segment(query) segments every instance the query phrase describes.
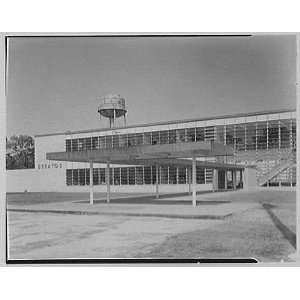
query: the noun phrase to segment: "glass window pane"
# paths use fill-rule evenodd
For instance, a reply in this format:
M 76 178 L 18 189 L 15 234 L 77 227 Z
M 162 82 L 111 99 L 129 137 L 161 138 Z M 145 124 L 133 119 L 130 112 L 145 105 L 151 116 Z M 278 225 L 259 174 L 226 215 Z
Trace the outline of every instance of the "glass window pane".
M 114 181 L 114 185 L 120 185 L 120 168 L 114 168 L 113 173 Z
M 169 184 L 177 184 L 177 168 L 172 166 L 173 167 L 169 167 Z
M 187 131 L 187 142 L 194 142 L 195 140 L 196 133 L 196 129 L 194 128 L 188 128 Z
M 122 134 L 124 135 L 120 135 L 119 140 L 119 146 L 122 147 L 126 147 L 128 146 L 127 135 L 128 134 Z
M 143 167 L 136 167 L 136 184 L 143 184 L 143 179 L 144 175 L 143 174 Z
M 85 176 L 86 174 L 85 169 L 79 169 L 79 185 L 85 185 Z
M 72 151 L 78 151 L 78 139 L 73 139 L 72 142 Z
M 246 150 L 256 150 L 256 123 L 254 122 L 252 123 L 247 123 L 246 126 Z
M 176 130 L 169 130 L 169 144 L 176 143 Z
M 113 135 L 112 139 L 113 137 L 113 146 L 114 148 L 118 148 L 119 146 L 119 135 L 115 134 L 116 135 Z
M 235 125 L 236 141 L 236 149 L 239 151 L 245 150 L 245 125 L 243 124 L 237 124 L 239 125 Z
M 257 148 L 260 149 L 267 149 L 267 122 L 257 122 Z
M 216 141 L 220 143 L 224 144 L 224 125 L 218 125 L 220 126 L 216 126 Z
M 100 180 L 99 175 L 99 168 L 93 168 L 93 184 L 95 185 L 99 185 L 99 178 Z
M 144 138 L 144 144 L 147 145 L 151 145 L 151 132 L 146 132 L 143 134 L 144 136 L 143 140 Z
M 212 183 L 213 179 L 213 169 L 207 169 L 206 167 L 205 172 L 205 183 Z
M 73 185 L 78 185 L 79 183 L 79 170 L 77 169 L 73 169 L 73 173 L 72 171 L 73 175 L 72 177 L 73 181 Z
M 91 150 L 91 145 L 92 147 L 91 143 L 92 145 L 91 138 L 90 136 L 89 138 L 85 138 L 85 150 Z
M 176 137 L 177 143 L 184 142 L 186 141 L 186 130 L 184 129 L 180 129 L 176 130 Z
M 106 183 L 105 168 L 101 168 L 99 169 L 100 173 L 100 184 L 105 185 L 103 184 L 107 184 Z
M 126 167 L 122 167 L 121 170 L 121 184 L 124 185 L 128 185 L 128 168 Z
M 144 183 L 147 184 L 151 184 L 151 167 L 145 166 L 144 169 Z
M 85 149 L 85 139 L 83 138 L 79 139 L 78 140 L 78 151 L 84 151 Z
M 106 147 L 105 136 L 100 136 L 99 139 L 99 148 L 101 149 L 105 149 Z
M 153 166 L 151 167 L 152 171 L 152 184 L 156 184 L 156 166 Z M 158 183 L 159 181 L 159 172 L 158 174 Z
M 202 127 L 197 127 L 196 130 L 196 141 L 204 141 L 204 135 L 205 137 L 204 128 Z
M 205 141 L 208 141 L 215 140 L 215 127 L 213 126 L 209 126 L 211 127 L 205 127 Z
M 205 182 L 205 169 L 197 166 L 196 169 L 196 180 L 197 184 L 204 184 Z
M 168 142 L 168 132 L 167 130 L 165 131 L 160 131 L 160 144 L 167 144 Z
M 67 169 L 66 172 L 66 182 L 67 186 L 73 185 L 72 184 L 72 169 Z
M 290 146 L 290 120 L 280 120 L 280 148 L 289 148 Z
M 152 131 L 152 145 L 160 144 L 159 143 L 159 132 L 158 131 L 154 131 L 153 133 Z
M 143 133 L 136 133 L 136 145 L 142 145 L 143 143 Z
M 165 166 L 161 166 L 160 169 L 160 178 L 161 184 L 168 184 L 168 167 Z
M 184 167 L 179 167 L 178 170 L 178 183 L 181 184 L 185 184 L 187 183 L 186 172 L 186 168 Z
M 89 169 L 85 169 L 86 175 L 86 180 L 85 184 L 88 185 L 90 184 L 90 170 Z
M 129 167 L 129 184 L 131 185 L 135 185 L 135 167 Z
M 136 139 L 135 134 L 128 134 L 128 147 L 133 146 L 137 145 L 136 144 Z
M 113 140 L 112 142 L 112 137 L 113 136 L 109 135 L 105 137 L 106 144 L 106 148 L 112 148 L 112 144 Z
M 72 140 L 68 139 L 66 141 L 66 152 L 71 152 L 72 151 L 71 146 L 71 141 Z
M 94 150 L 99 149 L 99 137 L 92 137 L 92 149 Z
M 279 147 L 279 121 L 277 120 L 273 120 L 275 121 L 269 121 L 268 124 L 268 145 L 269 149 L 278 149 Z

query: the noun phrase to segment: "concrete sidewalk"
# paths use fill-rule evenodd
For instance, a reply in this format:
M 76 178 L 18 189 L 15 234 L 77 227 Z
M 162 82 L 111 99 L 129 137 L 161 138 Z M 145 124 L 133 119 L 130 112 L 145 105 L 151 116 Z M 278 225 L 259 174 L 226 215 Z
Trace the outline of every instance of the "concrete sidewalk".
M 46 213 L 52 213 L 82 215 L 111 215 L 124 216 L 147 217 L 177 218 L 184 219 L 219 219 L 221 220 L 231 216 L 233 214 L 253 208 L 257 206 L 257 203 L 242 203 L 220 200 L 210 199 L 212 195 L 207 196 L 199 195 L 197 201 L 197 206 L 187 205 L 191 200 L 191 196 L 184 196 L 171 198 L 162 203 L 158 200 L 149 203 L 130 203 L 130 198 L 128 198 L 128 202 L 119 203 L 107 203 L 100 201 L 96 202 L 94 205 L 90 205 L 86 200 L 79 201 L 41 204 L 29 205 L 24 206 L 10 205 L 8 207 L 8 211 L 35 213 L 33 212 Z M 170 205 L 166 203 L 170 201 Z M 230 194 L 226 193 L 227 197 Z

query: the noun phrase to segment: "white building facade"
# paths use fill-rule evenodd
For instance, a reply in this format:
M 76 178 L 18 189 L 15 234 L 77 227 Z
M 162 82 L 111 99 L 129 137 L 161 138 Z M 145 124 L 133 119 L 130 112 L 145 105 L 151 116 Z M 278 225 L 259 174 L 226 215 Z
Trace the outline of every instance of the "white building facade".
M 24 170 L 7 170 L 7 192 L 87 192 L 89 188 L 90 172 L 88 163 L 47 161 L 45 153 L 54 152 L 64 152 L 85 151 L 118 147 L 129 147 L 137 145 L 145 145 L 166 144 L 202 141 L 216 141 L 233 147 L 235 155 L 221 158 L 223 162 L 256 165 L 256 176 L 257 186 L 296 186 L 295 158 L 296 146 L 296 111 L 281 110 L 222 116 L 210 118 L 174 121 L 123 127 L 110 129 L 100 129 L 39 135 L 35 135 L 35 168 Z M 160 186 L 160 192 L 187 192 L 189 188 L 188 183 L 188 167 L 164 166 L 159 167 L 158 178 L 156 178 L 156 166 L 137 166 L 111 165 L 110 174 L 111 192 L 154 192 L 157 179 Z M 196 178 L 197 190 L 212 190 L 213 173 L 212 169 L 197 167 Z M 95 163 L 93 171 L 94 192 L 106 192 L 105 171 L 105 165 Z M 234 180 L 228 174 L 228 186 Z M 216 161 L 215 157 L 204 159 Z

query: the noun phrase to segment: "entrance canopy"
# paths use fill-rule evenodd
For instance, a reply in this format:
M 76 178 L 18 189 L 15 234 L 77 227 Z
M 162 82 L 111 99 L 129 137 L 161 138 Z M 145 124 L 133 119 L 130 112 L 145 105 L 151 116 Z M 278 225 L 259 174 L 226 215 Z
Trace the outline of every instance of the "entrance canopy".
M 128 147 L 109 148 L 93 150 L 72 152 L 52 152 L 46 154 L 46 159 L 58 161 L 83 162 L 105 163 L 109 162 L 113 164 L 126 165 L 162 165 L 191 166 L 191 160 L 188 158 L 197 157 L 218 157 L 231 156 L 233 155 L 233 151 L 232 147 L 211 141 L 201 141 L 199 142 L 193 142 L 172 144 L 154 145 L 140 145 Z M 229 164 L 221 162 L 217 162 L 201 161 L 197 160 L 197 166 L 209 168 L 214 168 L 243 169 L 242 165 Z
M 223 163 L 224 157 L 233 155 L 233 151 L 232 147 L 213 141 L 200 141 L 198 142 L 179 143 L 173 144 L 147 145 L 135 145 L 137 146 L 98 149 L 72 152 L 52 152 L 46 154 L 46 159 L 58 161 L 83 162 L 88 162 L 90 165 L 90 203 L 93 204 L 93 163 L 106 163 L 106 170 L 107 202 L 110 202 L 110 164 L 127 165 L 156 165 L 156 197 L 159 198 L 158 185 L 158 180 L 159 176 L 158 171 L 158 167 L 162 165 L 188 167 L 191 172 L 189 172 L 189 187 L 192 179 L 192 192 L 193 206 L 196 206 L 196 166 L 213 169 L 232 170 L 234 181 L 237 169 L 241 171 L 247 166 Z M 216 162 L 196 160 L 200 157 L 207 157 L 217 158 Z

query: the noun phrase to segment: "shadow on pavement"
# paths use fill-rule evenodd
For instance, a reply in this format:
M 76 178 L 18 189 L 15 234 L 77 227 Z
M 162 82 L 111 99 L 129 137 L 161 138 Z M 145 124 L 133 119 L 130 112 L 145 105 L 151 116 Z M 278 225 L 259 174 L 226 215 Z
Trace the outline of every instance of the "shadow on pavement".
M 284 224 L 281 221 L 274 213 L 274 212 L 271 210 L 277 206 L 275 206 L 271 204 L 267 204 L 263 203 L 262 205 L 270 217 L 274 224 L 283 235 L 290 243 L 296 250 L 296 234 L 292 231 Z
M 110 203 L 123 204 L 141 204 L 170 205 L 191 205 L 191 199 L 185 199 L 177 200 L 167 199 L 170 198 L 186 196 L 192 197 L 188 193 L 184 192 L 185 193 L 172 193 L 164 194 L 160 195 L 159 199 L 156 199 L 154 194 L 148 195 L 141 195 L 125 197 L 110 198 Z M 224 200 L 198 200 L 196 205 L 215 205 L 229 203 L 232 201 Z M 94 199 L 94 204 L 106 203 L 106 199 Z M 79 201 L 72 201 L 75 203 L 89 203 L 89 200 L 81 200 Z M 200 192 L 197 192 L 197 194 L 205 194 L 212 193 L 212 191 L 204 191 Z

